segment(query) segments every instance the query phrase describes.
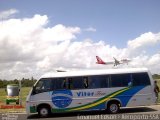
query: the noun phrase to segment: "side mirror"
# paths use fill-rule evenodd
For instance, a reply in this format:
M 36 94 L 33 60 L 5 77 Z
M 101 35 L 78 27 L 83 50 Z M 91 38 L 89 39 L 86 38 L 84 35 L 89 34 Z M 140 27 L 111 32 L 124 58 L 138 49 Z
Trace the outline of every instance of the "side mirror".
M 36 94 L 34 85 L 32 88 L 32 95 Z

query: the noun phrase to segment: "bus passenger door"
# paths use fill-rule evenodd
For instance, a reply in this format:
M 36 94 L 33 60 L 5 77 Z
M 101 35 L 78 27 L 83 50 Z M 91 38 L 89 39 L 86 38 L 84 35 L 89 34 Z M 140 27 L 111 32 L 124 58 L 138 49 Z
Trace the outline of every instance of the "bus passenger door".
M 53 80 L 54 84 L 53 85 L 54 89 L 52 93 L 52 102 L 54 106 L 57 110 L 58 107 L 58 109 L 67 108 L 72 102 L 72 98 L 73 94 L 72 94 L 71 90 L 68 89 L 68 84 L 69 84 L 67 79 L 65 78 L 55 78 L 57 79 Z

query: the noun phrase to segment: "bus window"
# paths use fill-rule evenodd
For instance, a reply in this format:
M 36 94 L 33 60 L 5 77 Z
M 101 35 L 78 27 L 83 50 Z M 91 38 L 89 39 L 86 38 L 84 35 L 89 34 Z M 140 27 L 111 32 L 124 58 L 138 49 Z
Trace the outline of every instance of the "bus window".
M 100 80 L 100 84 L 101 88 L 105 88 L 109 87 L 109 83 L 110 77 L 109 75 L 107 76 L 101 76 Z
M 67 89 L 67 82 L 66 78 L 53 78 L 52 80 L 53 88 L 54 90 L 61 89 Z
M 90 89 L 95 88 L 99 88 L 100 86 L 98 79 L 98 76 L 90 76 L 89 79 L 89 84 L 88 82 L 89 86 Z
M 57 79 L 59 80 L 55 83 L 58 84 L 56 83 L 59 82 L 59 85 L 62 85 L 58 87 L 57 87 L 58 86 L 58 85 L 56 85 L 56 87 L 58 88 L 55 89 L 66 89 L 67 87 L 67 81 L 64 77 L 64 80 L 63 78 L 61 79 Z
M 34 89 L 35 94 L 43 92 L 51 91 L 52 90 L 51 83 L 51 79 L 41 79 L 36 85 Z
M 68 78 L 68 89 L 73 89 L 73 82 L 72 78 Z
M 101 75 L 97 76 L 90 76 L 89 83 L 89 88 L 107 88 L 109 84 L 109 76 L 105 75 Z
M 89 86 L 89 84 L 88 77 L 85 77 L 83 78 L 84 88 L 88 88 Z
M 131 78 L 131 74 L 114 74 L 112 75 L 111 76 L 111 80 L 110 87 L 123 87 L 130 86 L 132 81 Z
M 67 79 L 69 80 L 69 89 L 83 89 L 84 88 L 84 84 L 82 78 L 83 77 L 75 77 Z
M 150 81 L 149 77 L 147 73 L 133 73 L 132 76 L 133 82 L 133 86 L 139 86 L 150 85 Z

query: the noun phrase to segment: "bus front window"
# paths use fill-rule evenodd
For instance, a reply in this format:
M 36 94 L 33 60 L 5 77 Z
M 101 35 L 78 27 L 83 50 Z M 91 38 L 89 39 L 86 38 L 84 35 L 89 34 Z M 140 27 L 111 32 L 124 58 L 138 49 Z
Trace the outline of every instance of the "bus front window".
M 44 92 L 51 91 L 51 87 L 50 80 L 41 79 L 40 81 L 39 79 L 39 81 L 35 86 L 33 91 L 35 91 L 32 93 L 36 94 Z

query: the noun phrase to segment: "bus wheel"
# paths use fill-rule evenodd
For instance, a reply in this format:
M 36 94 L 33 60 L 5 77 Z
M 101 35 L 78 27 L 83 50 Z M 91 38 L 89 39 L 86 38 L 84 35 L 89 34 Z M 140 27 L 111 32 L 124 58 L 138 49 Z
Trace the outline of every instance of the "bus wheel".
M 49 116 L 51 112 L 49 107 L 47 106 L 42 106 L 38 108 L 38 113 L 41 117 L 45 117 Z
M 115 114 L 119 112 L 119 104 L 116 102 L 112 102 L 110 103 L 109 103 L 107 107 L 107 111 L 111 114 Z

